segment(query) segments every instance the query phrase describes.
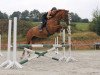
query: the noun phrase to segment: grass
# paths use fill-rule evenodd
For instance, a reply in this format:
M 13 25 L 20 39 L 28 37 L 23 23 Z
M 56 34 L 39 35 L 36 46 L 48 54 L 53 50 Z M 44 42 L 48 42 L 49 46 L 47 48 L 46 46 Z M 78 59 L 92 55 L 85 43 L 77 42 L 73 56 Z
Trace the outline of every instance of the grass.
M 89 31 L 89 23 L 75 23 L 76 25 L 77 30 L 80 31 Z
M 37 26 L 41 25 L 41 22 L 32 22 L 32 24 L 33 26 Z

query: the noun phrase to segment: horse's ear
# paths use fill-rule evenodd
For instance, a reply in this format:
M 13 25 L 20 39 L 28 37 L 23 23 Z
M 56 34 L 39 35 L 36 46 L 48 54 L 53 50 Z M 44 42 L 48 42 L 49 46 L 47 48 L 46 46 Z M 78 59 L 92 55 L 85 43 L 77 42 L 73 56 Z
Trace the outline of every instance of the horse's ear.
M 63 9 L 58 9 L 57 12 L 61 11 Z
M 65 10 L 65 11 L 69 13 L 69 10 Z

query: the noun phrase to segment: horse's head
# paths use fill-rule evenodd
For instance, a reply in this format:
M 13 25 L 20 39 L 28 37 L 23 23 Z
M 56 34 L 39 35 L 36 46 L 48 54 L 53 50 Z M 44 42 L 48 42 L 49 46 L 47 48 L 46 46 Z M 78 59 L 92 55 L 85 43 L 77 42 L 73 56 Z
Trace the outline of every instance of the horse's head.
M 67 10 L 63 10 L 62 13 L 62 19 L 67 23 L 65 24 L 69 25 L 69 11 Z
M 61 19 L 65 21 L 68 26 L 69 22 L 69 11 L 68 10 L 60 9 L 59 10 L 55 10 L 55 12 L 51 14 L 51 15 L 60 20 L 61 20 Z

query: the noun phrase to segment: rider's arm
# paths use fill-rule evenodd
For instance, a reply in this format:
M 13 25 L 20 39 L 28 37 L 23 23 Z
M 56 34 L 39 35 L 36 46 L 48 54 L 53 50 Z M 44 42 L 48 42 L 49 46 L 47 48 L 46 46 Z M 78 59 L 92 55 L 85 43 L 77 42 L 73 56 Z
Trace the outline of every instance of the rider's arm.
M 53 16 L 50 16 L 51 12 L 50 10 L 47 15 L 47 19 L 49 19 Z

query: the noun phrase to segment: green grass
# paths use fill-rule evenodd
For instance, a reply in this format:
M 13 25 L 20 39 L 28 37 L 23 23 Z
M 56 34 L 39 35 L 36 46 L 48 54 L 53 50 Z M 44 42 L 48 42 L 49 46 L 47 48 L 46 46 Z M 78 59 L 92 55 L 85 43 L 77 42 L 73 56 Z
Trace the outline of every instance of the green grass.
M 76 25 L 77 30 L 82 31 L 89 31 L 89 23 L 75 23 Z
M 32 22 L 32 26 L 36 26 L 41 25 L 41 22 Z

